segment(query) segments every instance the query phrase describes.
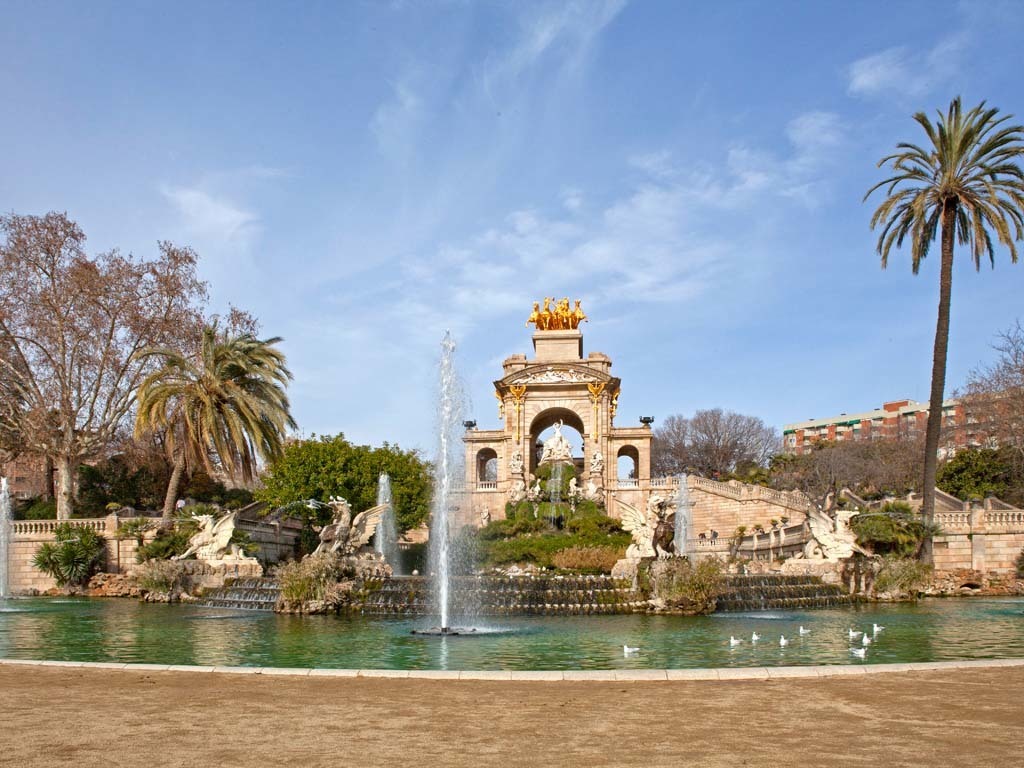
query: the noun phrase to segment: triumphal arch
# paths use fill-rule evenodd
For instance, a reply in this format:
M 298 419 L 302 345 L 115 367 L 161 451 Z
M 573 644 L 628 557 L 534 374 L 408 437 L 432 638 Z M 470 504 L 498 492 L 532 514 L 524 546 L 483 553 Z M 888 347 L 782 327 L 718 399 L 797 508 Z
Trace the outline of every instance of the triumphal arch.
M 503 377 L 494 382 L 496 403 L 501 428 L 490 430 L 468 428 L 464 436 L 466 455 L 466 495 L 462 507 L 476 524 L 504 517 L 507 502 L 518 503 L 539 491 L 535 475 L 539 465 L 553 457 L 549 455 L 566 444 L 561 431 L 573 429 L 582 437 L 582 449 L 573 456 L 560 456 L 575 466 L 579 495 L 603 505 L 610 514 L 617 515 L 611 494 L 634 506 L 644 505 L 650 492 L 651 425 L 617 426 L 615 422 L 622 389 L 620 379 L 611 374 L 612 360 L 601 352 L 584 353 L 581 324 L 587 320 L 578 300 L 571 307 L 569 299 L 548 299 L 535 303 L 526 325 L 534 325 L 532 359 L 523 354 L 512 355 L 503 362 Z M 554 426 L 555 438 L 542 445 L 539 437 Z M 630 468 L 620 473 L 620 464 Z

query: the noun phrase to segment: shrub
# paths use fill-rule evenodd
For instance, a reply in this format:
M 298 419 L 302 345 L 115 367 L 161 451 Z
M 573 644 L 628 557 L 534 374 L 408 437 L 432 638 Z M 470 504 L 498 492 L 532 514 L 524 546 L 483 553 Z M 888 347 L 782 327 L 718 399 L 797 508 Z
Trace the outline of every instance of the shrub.
M 932 570 L 932 566 L 913 558 L 907 558 L 890 555 L 882 558 L 882 564 L 875 578 L 874 585 L 875 591 L 879 593 L 890 593 L 894 592 L 915 594 L 930 581 Z
M 134 538 L 139 548 L 144 545 L 144 534 L 155 524 L 152 520 L 144 518 L 137 518 L 124 521 L 118 527 L 115 535 L 119 538 Z
M 46 500 L 40 497 L 35 499 L 17 515 L 18 518 L 26 520 L 35 520 L 56 519 L 56 501 L 52 500 Z
M 279 581 L 283 600 L 294 605 L 298 605 L 316 600 L 324 600 L 331 586 L 337 583 L 344 575 L 343 565 L 339 556 L 334 553 L 324 553 L 317 555 L 310 555 L 301 560 L 284 564 L 277 568 L 276 574 Z
M 154 592 L 172 594 L 184 591 L 190 586 L 190 580 L 183 564 L 177 561 L 163 560 L 149 560 L 140 567 L 137 572 L 137 579 L 141 587 L 147 591 Z
M 556 568 L 584 573 L 601 574 L 610 573 L 614 565 L 623 555 L 623 550 L 617 547 L 605 546 L 576 546 L 557 551 L 551 558 L 552 563 Z
M 140 563 L 155 559 L 166 560 L 184 553 L 188 548 L 190 539 L 197 529 L 194 524 L 182 523 L 171 529 L 158 529 L 155 539 L 137 548 L 136 559 Z
M 723 569 L 723 563 L 716 558 L 701 558 L 694 564 L 687 558 L 676 558 L 656 562 L 651 566 L 652 588 L 655 596 L 664 600 L 668 606 L 684 610 L 689 613 L 709 613 L 714 610 L 717 596 L 721 590 Z
M 1018 578 L 1024 578 L 1024 548 L 1018 556 L 1015 561 L 1016 574 Z
M 857 536 L 858 543 L 877 554 L 890 554 L 902 557 L 917 556 L 927 538 L 942 533 L 936 526 L 926 524 L 921 518 L 914 514 L 910 506 L 904 502 L 890 502 L 883 505 L 878 512 L 861 513 L 851 518 L 850 527 Z
M 37 551 L 33 559 L 33 566 L 53 577 L 58 585 L 62 587 L 71 584 L 85 584 L 90 576 L 100 568 L 105 554 L 105 545 L 102 537 L 95 531 L 89 528 L 63 523 L 55 527 L 54 542 L 43 543 Z

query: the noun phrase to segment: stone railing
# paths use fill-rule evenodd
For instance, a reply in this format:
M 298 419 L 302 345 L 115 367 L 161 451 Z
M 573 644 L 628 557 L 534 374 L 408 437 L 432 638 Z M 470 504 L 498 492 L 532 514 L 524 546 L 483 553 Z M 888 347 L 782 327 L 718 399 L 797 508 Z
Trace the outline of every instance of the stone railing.
M 639 489 L 639 480 L 637 479 L 621 478 L 616 480 L 617 488 L 622 489 Z
M 56 519 L 15 521 L 10 524 L 13 535 L 44 535 L 53 534 L 57 526 L 66 523 L 76 527 L 87 528 L 101 533 L 107 530 L 108 518 L 92 518 L 84 519 L 54 520 Z M 116 528 L 116 521 L 114 527 Z
M 809 502 L 800 494 L 796 492 L 783 492 L 761 486 L 730 482 L 723 482 L 695 476 L 688 476 L 687 481 L 689 487 L 741 501 L 759 500 L 778 505 L 794 511 L 807 513 L 811 506 Z
M 651 478 L 650 483 L 650 487 L 653 489 L 673 489 L 678 487 L 679 482 L 678 477 L 668 476 L 670 477 Z
M 936 512 L 934 515 L 934 522 L 940 529 L 945 530 L 960 528 L 971 528 L 971 513 L 967 512 Z
M 476 490 L 481 491 L 497 491 L 498 487 L 497 481 L 479 481 L 476 485 Z
M 984 517 L 986 526 L 1013 528 L 1024 530 L 1024 510 L 1014 510 L 1010 511 L 996 510 L 985 512 Z

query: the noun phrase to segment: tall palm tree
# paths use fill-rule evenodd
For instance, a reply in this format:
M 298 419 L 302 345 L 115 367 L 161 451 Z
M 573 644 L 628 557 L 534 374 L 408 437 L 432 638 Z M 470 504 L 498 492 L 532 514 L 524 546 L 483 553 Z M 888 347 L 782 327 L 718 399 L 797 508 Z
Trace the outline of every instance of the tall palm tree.
M 163 521 L 168 524 L 174 511 L 180 481 L 187 467 L 202 467 L 209 471 L 213 469 L 213 454 L 228 473 L 249 481 L 256 473 L 257 458 L 270 459 L 280 456 L 286 427 L 295 427 L 285 390 L 291 375 L 282 352 L 275 347 L 281 338 L 261 340 L 247 334 L 229 337 L 218 332 L 215 325 L 204 327 L 198 357 L 191 358 L 172 348 L 149 348 L 141 355 L 160 359 L 160 366 L 143 380 L 137 394 L 136 435 L 152 430 L 165 430 L 168 452 L 173 458 L 173 469 L 163 506 Z
M 1017 261 L 1016 243 L 1024 234 L 1024 174 L 1017 162 L 1024 154 L 1024 126 L 1006 124 L 1012 115 L 998 116 L 998 109 L 985 107 L 985 101 L 965 112 L 958 96 L 933 124 L 923 112 L 913 116 L 924 130 L 929 143 L 923 146 L 907 143 L 897 143 L 897 152 L 883 158 L 877 166 L 890 165 L 893 175 L 870 188 L 864 199 L 883 187 L 887 196 L 871 217 L 871 228 L 882 227 L 876 248 L 885 269 L 891 249 L 910 239 L 912 271 L 916 275 L 938 232 L 941 249 L 938 316 L 935 336 L 929 410 L 925 443 L 923 516 L 928 524 L 934 521 L 935 484 L 942 415 L 949 329 L 954 243 L 969 247 L 974 266 L 979 270 L 983 254 L 995 265 L 992 232 L 1009 251 L 1012 263 Z

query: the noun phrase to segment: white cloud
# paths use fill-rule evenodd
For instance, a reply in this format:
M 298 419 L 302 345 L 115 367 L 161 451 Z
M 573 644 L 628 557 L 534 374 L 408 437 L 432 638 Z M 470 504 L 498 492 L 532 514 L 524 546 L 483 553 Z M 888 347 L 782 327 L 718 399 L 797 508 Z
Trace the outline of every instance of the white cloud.
M 259 218 L 252 212 L 233 203 L 225 197 L 217 197 L 197 187 L 178 187 L 163 185 L 159 188 L 163 195 L 175 208 L 182 218 L 184 226 L 189 232 L 202 238 L 226 242 L 239 242 L 247 240 L 252 234 Z
M 508 86 L 549 56 L 557 56 L 560 69 L 567 71 L 575 70 L 585 61 L 594 41 L 625 7 L 627 0 L 574 0 L 565 4 L 543 8 L 539 13 L 524 15 L 520 22 L 521 32 L 516 42 L 508 49 L 489 57 L 483 67 L 483 88 L 493 99 Z
M 921 97 L 931 92 L 945 83 L 961 69 L 969 38 L 969 33 L 962 32 L 941 40 L 930 49 L 914 52 L 905 47 L 892 47 L 856 60 L 848 68 L 848 92 L 852 95 L 871 97 L 890 95 L 905 97 Z

